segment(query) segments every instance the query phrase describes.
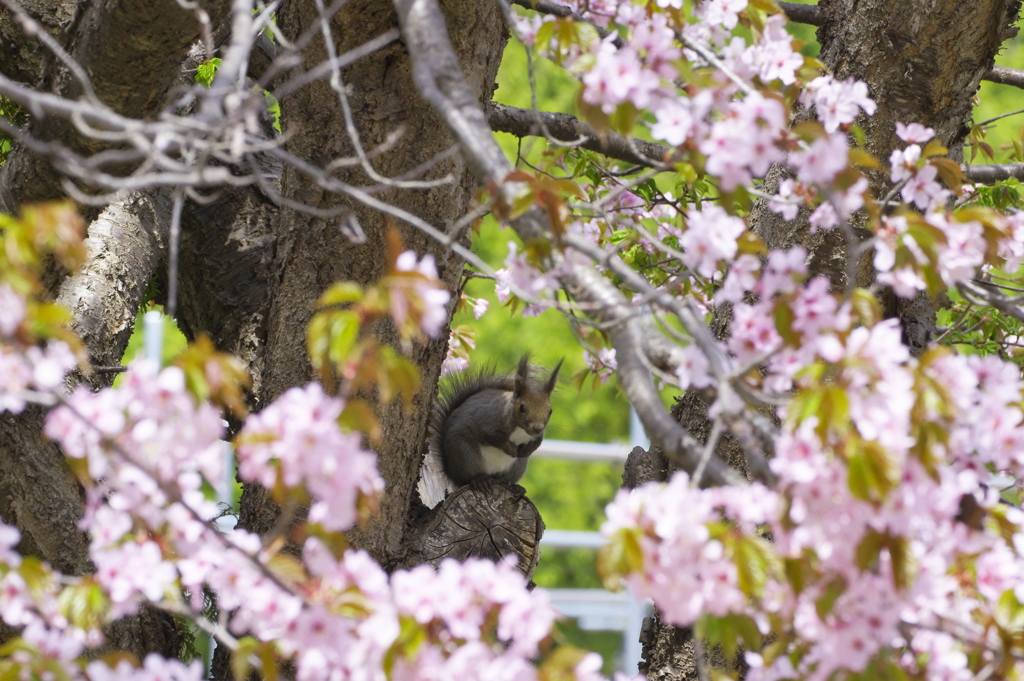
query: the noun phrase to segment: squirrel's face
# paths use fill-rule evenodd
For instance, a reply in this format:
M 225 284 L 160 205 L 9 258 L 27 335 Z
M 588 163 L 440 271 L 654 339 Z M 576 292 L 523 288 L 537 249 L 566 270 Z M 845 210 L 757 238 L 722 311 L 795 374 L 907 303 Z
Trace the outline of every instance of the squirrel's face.
M 517 424 L 525 430 L 530 436 L 534 437 L 542 434 L 550 418 L 552 411 L 547 394 L 540 393 L 525 395 L 516 400 L 514 406 L 514 413 Z

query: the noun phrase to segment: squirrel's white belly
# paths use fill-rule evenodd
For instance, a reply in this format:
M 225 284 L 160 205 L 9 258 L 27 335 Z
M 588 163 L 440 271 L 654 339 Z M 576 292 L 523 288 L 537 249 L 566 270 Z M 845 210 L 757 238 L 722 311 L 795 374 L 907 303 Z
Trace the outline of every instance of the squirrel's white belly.
M 516 462 L 516 458 L 510 456 L 500 449 L 492 446 L 483 445 L 479 448 L 485 472 L 490 475 L 505 472 Z
M 534 438 L 521 427 L 516 427 L 510 435 L 508 440 L 517 445 L 521 445 L 527 443 Z

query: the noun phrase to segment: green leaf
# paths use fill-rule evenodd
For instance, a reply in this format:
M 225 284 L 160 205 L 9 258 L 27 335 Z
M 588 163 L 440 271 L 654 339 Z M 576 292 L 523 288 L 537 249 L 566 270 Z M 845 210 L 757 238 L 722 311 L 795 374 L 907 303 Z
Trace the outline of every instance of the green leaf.
M 887 546 L 892 564 L 894 586 L 900 590 L 905 590 L 913 580 L 915 563 L 907 538 L 900 536 L 888 536 Z
M 812 573 L 806 561 L 802 559 L 785 558 L 783 561 L 783 567 L 786 578 L 794 592 L 798 595 L 803 591 L 808 582 L 808 578 Z
M 255 652 L 259 644 L 258 640 L 250 636 L 244 636 L 239 639 L 237 648 L 231 652 L 230 667 L 235 681 L 244 681 L 254 666 L 250 658 Z
M 58 596 L 57 602 L 61 613 L 71 624 L 84 630 L 99 629 L 104 622 L 104 614 L 109 608 L 109 602 L 104 592 L 94 581 L 88 579 L 79 584 L 69 586 L 62 590 Z
M 758 9 L 760 9 L 770 14 L 778 14 L 782 12 L 780 6 L 773 0 L 750 0 L 749 5 Z
M 216 75 L 217 71 L 223 59 L 215 57 L 197 66 L 195 76 L 195 82 L 206 87 L 210 87 Z
M 538 46 L 547 46 L 553 37 L 557 27 L 555 22 L 546 22 L 541 24 L 541 25 L 537 32 L 535 39 L 534 44 Z
M 823 391 L 819 389 L 806 389 L 800 391 L 793 400 L 788 411 L 788 415 L 787 419 L 797 425 L 803 422 L 808 418 L 817 414 L 820 408 L 823 397 Z
M 786 344 L 792 347 L 800 347 L 801 334 L 792 327 L 795 316 L 786 301 L 780 298 L 774 306 L 773 313 L 776 329 Z
M 836 577 L 826 586 L 823 593 L 815 602 L 816 611 L 820 619 L 824 620 L 831 611 L 837 599 L 846 590 L 846 584 L 844 579 L 840 577 Z
M 868 290 L 861 288 L 856 288 L 853 293 L 851 302 L 853 310 L 863 325 L 870 328 L 880 321 L 882 317 L 881 305 L 876 297 Z
M 342 305 L 362 300 L 364 296 L 363 290 L 357 283 L 350 281 L 345 281 L 332 284 L 321 296 L 317 302 L 318 307 L 326 307 L 338 305 Z
M 858 568 L 862 571 L 874 568 L 877 564 L 877 560 L 884 541 L 883 535 L 873 530 L 868 530 L 858 545 L 856 551 L 856 560 Z
M 1005 630 L 1010 631 L 1018 631 L 1024 628 L 1024 606 L 1017 599 L 1014 590 L 1010 589 L 1003 593 L 999 600 L 994 616 L 996 623 Z
M 314 369 L 320 371 L 328 364 L 329 338 L 328 328 L 330 319 L 330 315 L 322 313 L 314 315 L 307 328 L 307 351 Z
M 360 318 L 358 312 L 347 310 L 331 314 L 328 335 L 329 350 L 328 355 L 330 361 L 336 367 L 340 367 L 350 359 L 359 334 L 360 324 Z
M 622 588 L 621 580 L 631 574 L 643 570 L 643 554 L 639 541 L 642 534 L 639 530 L 628 528 L 621 528 L 610 538 L 607 544 L 601 548 L 598 554 L 597 565 L 598 572 L 606 589 L 616 591 Z
M 902 475 L 902 469 L 897 458 L 876 442 L 858 440 L 850 443 L 853 450 L 847 461 L 849 470 L 848 481 L 851 491 L 856 497 L 866 501 L 879 502 L 898 484 Z
M 384 655 L 383 666 L 385 674 L 388 679 L 392 678 L 395 663 L 399 657 L 410 659 L 415 657 L 419 649 L 426 640 L 426 633 L 413 617 L 402 615 L 400 619 L 400 633 L 395 641 Z
M 847 463 L 848 467 L 848 484 L 852 494 L 857 498 L 862 500 L 871 501 L 872 480 L 866 459 L 862 454 L 857 454 L 849 458 Z
M 739 586 L 748 597 L 755 598 L 760 595 L 768 578 L 769 572 L 776 558 L 770 544 L 759 537 L 753 537 L 740 534 L 733 545 L 734 559 L 737 569 Z

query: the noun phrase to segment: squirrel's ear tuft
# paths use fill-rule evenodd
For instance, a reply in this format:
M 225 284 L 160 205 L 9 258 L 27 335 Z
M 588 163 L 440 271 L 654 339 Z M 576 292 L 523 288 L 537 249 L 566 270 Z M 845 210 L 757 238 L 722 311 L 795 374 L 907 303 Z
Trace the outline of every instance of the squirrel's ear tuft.
M 520 359 L 514 381 L 514 391 L 516 395 L 522 395 L 528 390 L 529 384 L 529 353 L 525 353 Z
M 564 360 L 564 358 L 558 362 L 552 371 L 545 386 L 545 392 L 549 394 L 552 392 L 556 384 L 558 374 Z

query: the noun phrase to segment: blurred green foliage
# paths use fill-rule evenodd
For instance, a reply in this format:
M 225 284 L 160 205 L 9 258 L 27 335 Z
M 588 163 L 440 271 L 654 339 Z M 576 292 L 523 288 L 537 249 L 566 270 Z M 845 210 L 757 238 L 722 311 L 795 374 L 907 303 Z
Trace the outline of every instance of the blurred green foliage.
M 17 104 L 3 96 L 0 96 L 0 116 L 6 119 L 16 126 L 21 127 L 27 122 L 27 116 Z M 5 163 L 12 146 L 12 140 L 7 133 L 0 131 L 0 167 Z
M 978 103 L 973 112 L 973 121 L 977 124 L 1001 115 L 1016 112 L 1020 113 L 993 122 L 986 126 L 987 137 L 985 141 L 997 151 L 995 162 L 1024 162 L 1017 150 L 1016 154 L 1012 148 L 1014 141 L 1019 145 L 1024 139 L 1024 99 L 1020 88 L 984 81 L 981 85 L 978 97 Z M 1024 36 L 1019 35 L 1004 45 L 996 60 L 997 65 L 1020 69 L 1024 69 Z M 974 163 L 990 163 L 994 162 L 979 156 Z M 969 152 L 965 151 L 965 158 L 969 157 Z
M 126 365 L 136 359 L 141 359 L 144 351 L 143 316 L 150 310 L 161 311 L 163 327 L 163 345 L 161 366 L 168 366 L 187 346 L 188 341 L 179 329 L 174 320 L 163 314 L 162 306 L 154 305 L 152 306 L 144 306 L 138 313 L 132 333 L 122 359 L 122 364 Z

